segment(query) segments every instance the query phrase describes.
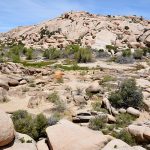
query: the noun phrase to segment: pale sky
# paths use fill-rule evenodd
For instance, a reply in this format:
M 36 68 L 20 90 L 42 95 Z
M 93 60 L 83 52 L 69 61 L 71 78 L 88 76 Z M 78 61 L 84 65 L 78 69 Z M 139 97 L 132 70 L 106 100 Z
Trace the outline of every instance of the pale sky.
M 51 19 L 61 15 L 62 13 L 74 10 L 75 11 L 87 11 L 91 13 L 109 15 L 133 15 L 142 16 L 147 19 L 150 19 L 150 0 L 0 0 L 0 32 L 5 32 L 15 27 L 20 26 L 36 24 L 41 22 L 42 21 Z

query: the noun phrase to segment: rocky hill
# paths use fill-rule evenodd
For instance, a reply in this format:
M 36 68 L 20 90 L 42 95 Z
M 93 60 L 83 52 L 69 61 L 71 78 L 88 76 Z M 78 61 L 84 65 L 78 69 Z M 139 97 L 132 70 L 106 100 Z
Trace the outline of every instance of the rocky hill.
M 0 40 L 3 42 L 17 42 L 22 41 L 27 47 L 42 48 L 54 47 L 58 48 L 62 48 L 69 44 L 77 43 L 83 46 L 89 46 L 94 49 L 105 49 L 105 45 L 114 45 L 118 47 L 126 47 L 137 48 L 141 47 L 150 46 L 150 20 L 145 20 L 141 17 L 131 16 L 113 16 L 109 15 L 107 16 L 97 15 L 91 14 L 87 12 L 71 12 L 63 14 L 59 17 L 52 20 L 46 21 L 36 25 L 22 27 L 18 27 L 6 33 L 0 33 Z

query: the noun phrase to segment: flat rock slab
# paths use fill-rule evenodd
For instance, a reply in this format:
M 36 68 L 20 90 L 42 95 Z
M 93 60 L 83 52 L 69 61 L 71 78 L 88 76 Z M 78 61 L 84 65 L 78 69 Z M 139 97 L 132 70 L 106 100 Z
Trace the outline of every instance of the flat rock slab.
M 65 120 L 61 120 L 59 123 L 53 126 L 48 127 L 46 130 L 47 135 L 49 140 L 49 146 L 52 147 L 53 150 L 99 150 L 99 149 L 104 147 L 105 144 L 109 142 L 110 139 L 99 131 L 94 131 L 84 127 L 80 127 L 80 126 L 73 123 L 69 121 Z

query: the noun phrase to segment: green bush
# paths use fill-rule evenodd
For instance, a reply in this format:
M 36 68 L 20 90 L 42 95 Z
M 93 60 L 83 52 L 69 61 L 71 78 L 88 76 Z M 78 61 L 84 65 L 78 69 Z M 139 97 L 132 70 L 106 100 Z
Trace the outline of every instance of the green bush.
M 118 132 L 113 132 L 112 135 L 113 136 L 116 138 L 121 140 L 132 146 L 138 145 L 136 143 L 136 142 L 135 138 L 127 131 L 125 130 L 123 130 L 121 131 L 117 133 Z
M 25 52 L 26 58 L 27 60 L 31 60 L 33 57 L 33 49 L 31 48 L 27 49 L 26 50 L 26 54 Z
M 122 51 L 122 56 L 125 57 L 130 57 L 131 55 L 131 50 L 130 49 L 126 49 Z
M 150 48 L 143 48 L 143 56 L 147 56 L 148 52 L 150 55 Z
M 85 62 L 90 62 L 92 58 L 92 54 L 90 49 L 88 48 L 83 48 L 78 45 L 71 45 L 67 46 L 64 52 L 64 56 L 68 58 L 71 58 L 77 60 L 75 61 L 81 63 L 79 62 L 87 63 Z
M 116 46 L 110 45 L 106 45 L 106 49 L 110 52 L 112 51 L 110 50 L 114 50 L 115 53 L 119 52 L 118 51 Z
M 83 63 L 90 62 L 92 58 L 92 54 L 90 49 L 86 48 L 81 48 L 78 50 L 79 51 L 75 53 L 75 59 L 78 63 L 83 62 Z
M 55 112 L 64 112 L 66 108 L 66 107 L 65 103 L 61 100 L 57 92 L 54 92 L 48 96 L 48 101 L 54 103 L 55 105 L 55 109 L 54 107 Z
M 131 124 L 134 120 L 136 120 L 137 117 L 129 114 L 128 113 L 125 113 L 117 115 L 116 120 L 117 120 L 116 125 L 117 128 L 124 128 Z
M 60 50 L 59 50 L 55 48 L 50 48 L 46 50 L 45 49 L 43 56 L 44 57 L 47 59 L 53 60 L 54 59 L 60 58 Z
M 48 124 L 51 126 L 56 124 L 61 118 L 61 117 L 60 113 L 56 112 L 53 114 L 52 115 L 48 120 Z
M 101 109 L 102 103 L 100 101 L 96 101 L 92 103 L 92 107 L 94 111 L 101 111 L 102 107 Z
M 10 48 L 7 54 L 7 57 L 11 59 L 12 61 L 16 63 L 20 62 L 20 58 L 21 52 L 22 54 L 24 49 L 25 49 L 23 44 L 17 44 L 19 45 L 14 44 L 10 44 Z
M 44 62 L 45 61 L 39 62 L 32 62 L 22 61 L 24 62 L 20 62 L 26 67 L 32 67 L 39 68 L 50 65 L 56 62 L 52 61 L 48 61 Z
M 48 125 L 48 121 L 46 117 L 42 114 L 40 114 L 36 116 L 35 121 L 36 130 L 38 134 L 38 137 L 45 137 L 46 135 L 46 131 L 45 133 L 46 128 Z
M 89 126 L 90 129 L 95 130 L 100 130 L 104 128 L 107 121 L 105 117 L 103 118 L 99 116 L 95 116 L 97 117 L 90 119 Z
M 81 67 L 76 64 L 74 64 L 70 66 L 58 64 L 59 65 L 55 65 L 55 68 L 60 68 L 67 71 L 70 71 L 75 70 L 73 71 L 78 70 L 89 70 L 89 68 L 87 67 Z
M 115 60 L 117 63 L 124 64 L 133 63 L 134 61 L 132 54 L 130 49 L 126 49 L 122 51 L 122 55 L 117 57 Z
M 119 88 L 120 89 L 116 91 L 111 93 L 108 99 L 109 99 L 109 100 L 114 107 L 118 108 L 125 107 L 123 108 L 131 107 L 138 108 L 140 107 L 142 103 L 143 95 L 141 89 L 140 89 L 136 86 L 136 82 L 135 79 L 126 79 L 120 84 Z
M 46 127 L 48 127 L 48 122 L 46 118 L 43 114 L 40 114 L 35 117 L 34 117 L 27 113 L 27 111 L 26 111 L 21 110 L 17 111 L 13 113 L 11 118 L 12 118 L 14 125 L 16 131 L 21 133 L 26 134 L 30 136 L 34 139 L 37 140 L 42 137 L 45 137 L 46 133 L 45 132 Z
M 135 51 L 133 55 L 135 59 L 142 59 L 142 57 L 144 53 L 142 49 L 139 49 Z
M 116 80 L 115 77 L 109 75 L 105 75 L 102 80 L 101 83 L 112 81 L 115 81 Z
M 56 103 L 60 100 L 60 98 L 57 92 L 55 90 L 53 93 L 49 94 L 48 99 L 49 102 Z

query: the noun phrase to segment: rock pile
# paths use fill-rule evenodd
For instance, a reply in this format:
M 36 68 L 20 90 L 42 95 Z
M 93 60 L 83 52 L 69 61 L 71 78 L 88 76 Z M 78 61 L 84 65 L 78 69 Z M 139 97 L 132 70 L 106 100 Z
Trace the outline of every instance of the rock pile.
M 38 25 L 23 27 L 19 27 L 10 31 L 6 33 L 0 34 L 0 40 L 4 42 L 10 42 L 14 40 L 17 42 L 22 41 L 27 47 L 42 48 L 47 48 L 50 46 L 58 48 L 65 48 L 68 44 L 77 43 L 81 44 L 83 46 L 89 46 L 95 49 L 104 49 L 106 45 L 115 45 L 119 47 L 126 47 L 128 46 L 132 48 L 137 48 L 146 46 L 150 46 L 150 25 L 149 21 L 139 17 L 133 16 L 103 16 L 91 14 L 87 12 L 69 12 L 64 14 L 58 18 L 38 24 Z

